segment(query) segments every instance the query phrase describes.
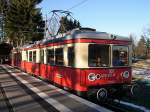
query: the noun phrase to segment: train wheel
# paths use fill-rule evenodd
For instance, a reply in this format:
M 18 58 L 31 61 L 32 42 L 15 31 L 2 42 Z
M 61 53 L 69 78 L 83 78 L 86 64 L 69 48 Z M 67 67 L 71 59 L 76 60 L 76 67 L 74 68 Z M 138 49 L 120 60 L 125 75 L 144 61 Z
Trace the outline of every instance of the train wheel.
M 134 84 L 131 88 L 131 92 L 132 96 L 136 97 L 140 94 L 141 90 L 140 92 L 141 88 L 140 85 L 136 84 Z
M 97 93 L 97 100 L 102 101 L 106 100 L 108 95 L 108 91 L 104 88 L 102 88 L 98 90 Z
M 86 97 L 87 96 L 87 92 L 76 91 L 76 94 L 81 97 Z

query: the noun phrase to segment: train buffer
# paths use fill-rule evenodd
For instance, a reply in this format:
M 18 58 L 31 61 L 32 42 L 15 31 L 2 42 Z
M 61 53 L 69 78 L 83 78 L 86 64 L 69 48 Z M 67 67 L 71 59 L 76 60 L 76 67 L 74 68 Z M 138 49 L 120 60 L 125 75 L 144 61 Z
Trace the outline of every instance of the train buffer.
M 111 112 L 111 110 L 105 108 L 93 103 L 86 100 L 54 86 L 50 84 L 45 83 L 45 82 L 19 70 L 7 65 L 0 65 L 0 112 Z

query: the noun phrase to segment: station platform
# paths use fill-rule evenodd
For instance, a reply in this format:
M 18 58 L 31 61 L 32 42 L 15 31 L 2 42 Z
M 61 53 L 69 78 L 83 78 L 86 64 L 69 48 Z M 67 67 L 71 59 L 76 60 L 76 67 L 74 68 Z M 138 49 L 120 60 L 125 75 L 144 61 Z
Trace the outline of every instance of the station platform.
M 67 91 L 61 89 L 45 82 L 28 74 L 8 65 L 0 65 L 0 112 L 112 112 L 112 111 L 108 109 L 93 103 L 75 95 Z

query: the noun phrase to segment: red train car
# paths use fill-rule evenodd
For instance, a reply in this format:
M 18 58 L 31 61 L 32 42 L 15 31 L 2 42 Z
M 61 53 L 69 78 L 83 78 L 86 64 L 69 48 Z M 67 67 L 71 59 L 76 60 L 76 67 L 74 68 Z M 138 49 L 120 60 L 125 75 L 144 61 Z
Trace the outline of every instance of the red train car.
M 42 41 L 39 43 L 24 47 L 17 51 L 15 50 L 12 51 L 13 56 L 12 65 L 18 66 L 25 71 L 29 73 L 34 74 L 43 78 L 47 79 L 64 87 L 75 91 L 78 93 L 96 93 L 97 99 L 102 99 L 112 95 L 113 94 L 120 94 L 125 91 L 123 89 L 129 86 L 131 82 L 131 41 L 129 38 L 110 34 L 105 32 L 101 32 L 93 31 L 82 29 L 76 29 L 67 34 L 62 37 L 53 37 L 53 39 L 49 39 Z

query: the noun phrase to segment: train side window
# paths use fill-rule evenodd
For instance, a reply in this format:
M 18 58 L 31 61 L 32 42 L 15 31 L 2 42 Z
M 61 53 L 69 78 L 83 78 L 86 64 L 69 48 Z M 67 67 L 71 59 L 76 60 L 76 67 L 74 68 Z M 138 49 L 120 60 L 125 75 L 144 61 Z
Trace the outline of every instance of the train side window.
M 107 45 L 103 45 L 95 44 L 90 44 L 89 47 L 89 51 L 88 49 L 89 54 L 88 59 L 88 63 L 89 67 L 108 67 L 109 65 L 109 61 L 110 63 L 109 58 L 109 47 L 111 46 Z
M 64 65 L 64 59 L 63 52 L 63 48 L 57 48 L 55 51 L 55 64 L 58 65 Z
M 69 47 L 68 50 L 68 55 L 67 53 L 68 61 L 68 66 L 74 66 L 74 60 L 75 56 L 74 51 L 74 47 Z
M 47 51 L 47 63 L 51 65 L 54 65 L 54 61 L 55 63 L 54 58 L 54 49 L 50 49 L 48 50 Z
M 37 63 L 36 62 L 36 51 L 33 51 L 33 62 Z
M 29 62 L 32 62 L 32 51 L 29 51 Z
M 40 53 L 40 63 L 42 63 L 43 65 L 44 61 L 44 50 L 41 50 Z

